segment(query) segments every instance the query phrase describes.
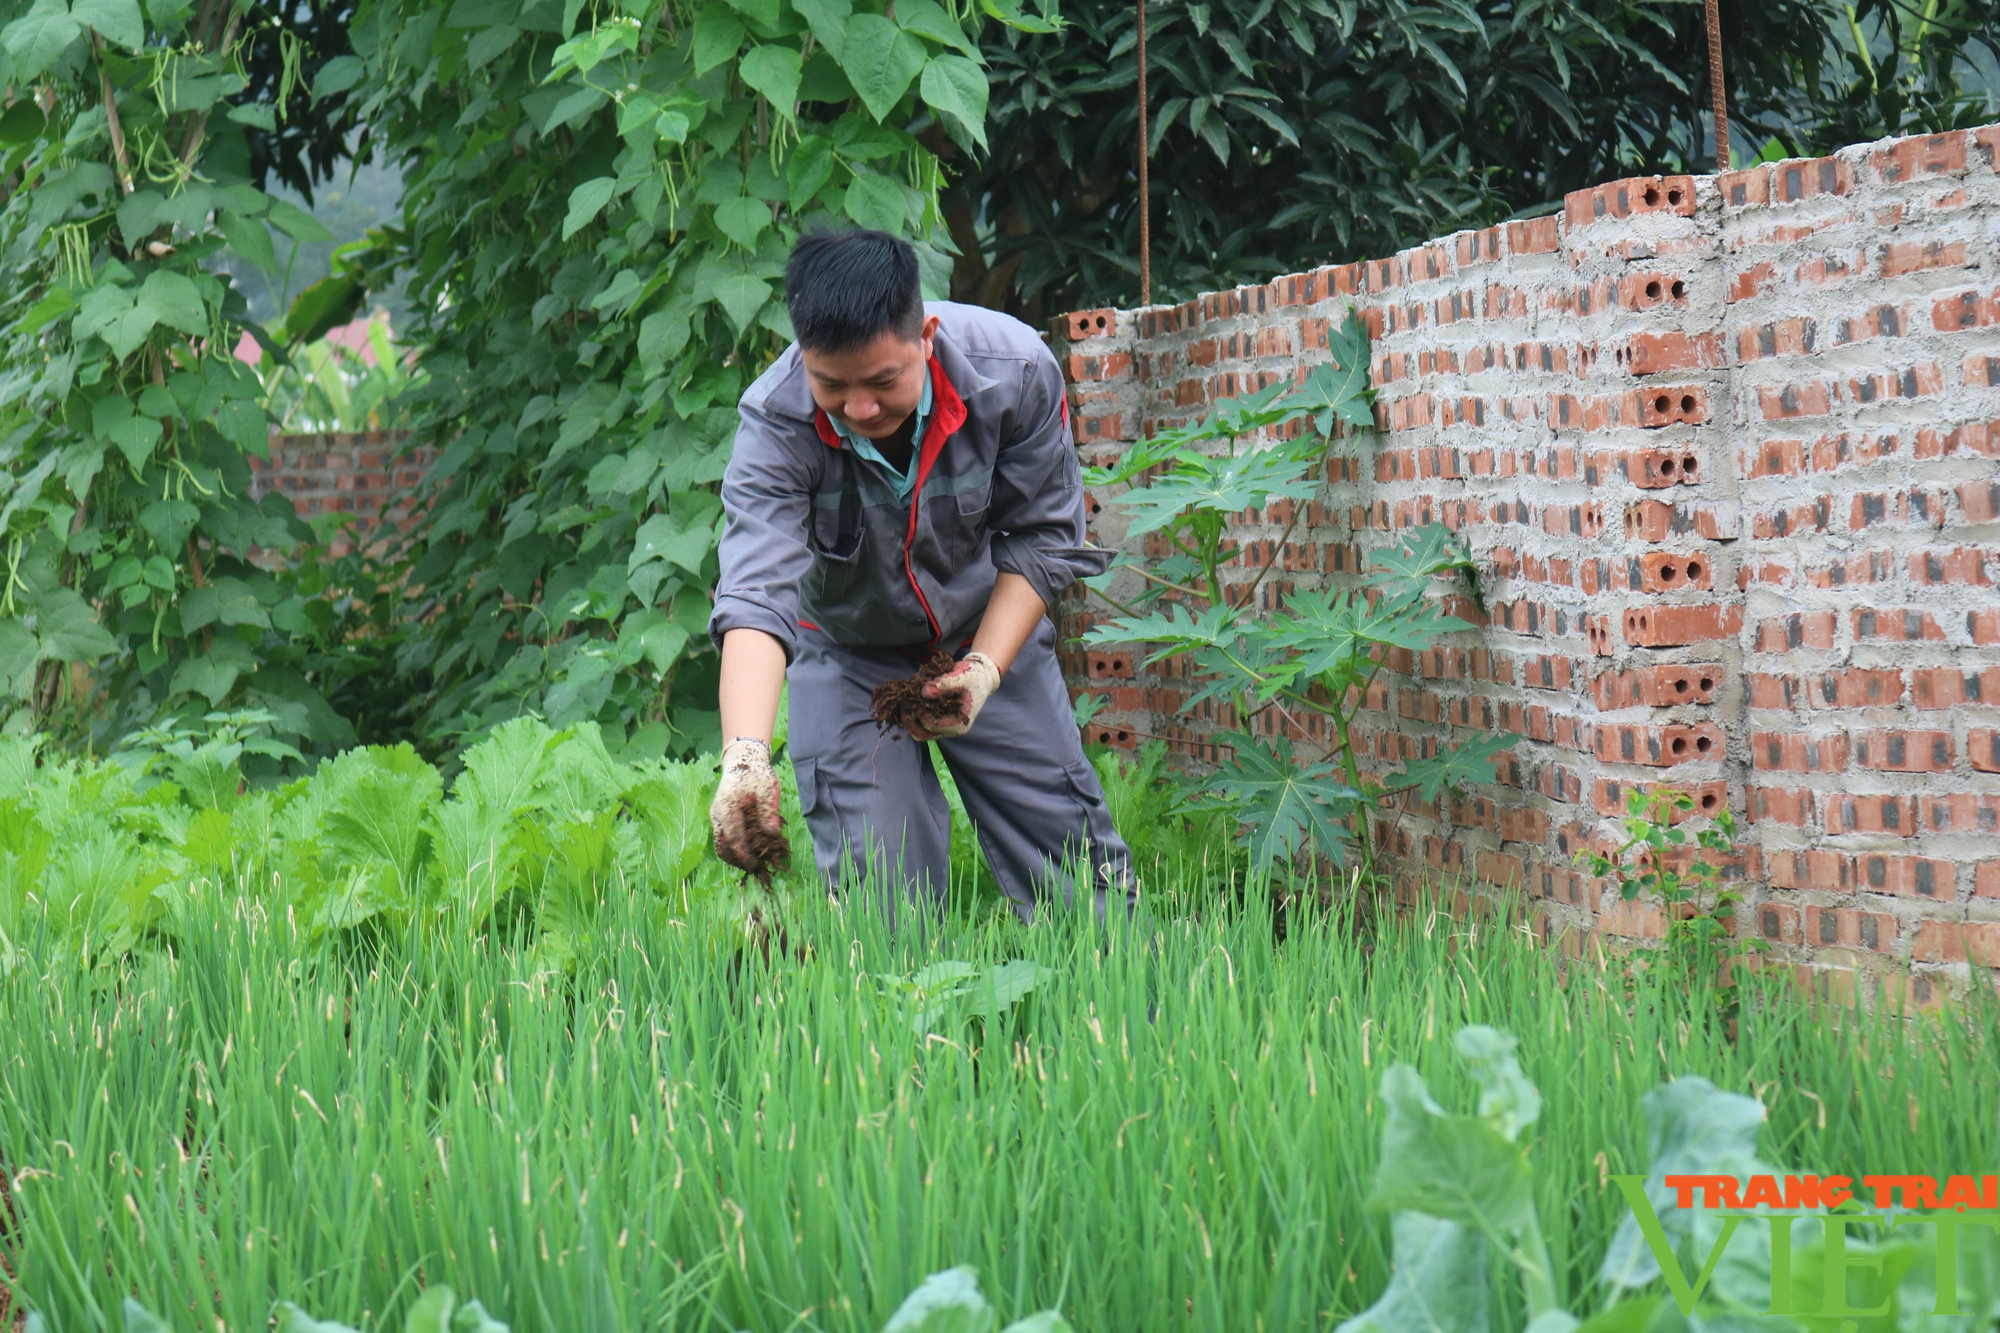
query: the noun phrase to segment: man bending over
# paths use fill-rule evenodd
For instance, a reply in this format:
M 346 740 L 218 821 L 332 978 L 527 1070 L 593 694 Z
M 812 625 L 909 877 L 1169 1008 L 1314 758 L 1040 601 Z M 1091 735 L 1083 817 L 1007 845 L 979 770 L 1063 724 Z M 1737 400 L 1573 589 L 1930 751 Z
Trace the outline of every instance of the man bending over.
M 720 648 L 723 777 L 710 814 L 717 853 L 728 863 L 754 870 L 753 829 L 780 830 L 779 790 L 769 751 L 781 685 L 790 680 L 789 744 L 818 867 L 835 888 L 863 881 L 941 909 L 948 884 L 950 817 L 927 743 L 940 749 L 999 884 L 1023 920 L 1072 864 L 1088 864 L 1100 914 L 1109 889 L 1134 897 L 1127 848 L 1112 826 L 1100 784 L 1084 755 L 1057 660 L 1048 606 L 1075 579 L 1104 572 L 1110 553 L 1084 544 L 1085 504 L 1061 375 L 1052 354 L 1024 323 L 980 307 L 922 300 L 916 254 L 906 242 L 876 231 L 808 234 L 794 248 L 784 279 L 796 341 L 741 397 L 739 433 L 721 488 L 726 520 L 710 634 Z M 925 689 L 942 723 L 906 738 L 880 735 L 869 710 L 874 687 L 910 674 L 942 648 L 957 663 Z

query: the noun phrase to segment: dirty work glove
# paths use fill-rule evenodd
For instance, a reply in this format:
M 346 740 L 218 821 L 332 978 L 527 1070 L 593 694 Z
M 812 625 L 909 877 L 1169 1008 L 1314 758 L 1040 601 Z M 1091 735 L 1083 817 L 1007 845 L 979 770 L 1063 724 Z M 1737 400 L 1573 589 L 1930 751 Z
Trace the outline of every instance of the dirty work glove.
M 727 864 L 757 875 L 766 871 L 765 859 L 753 849 L 752 830 L 757 827 L 781 838 L 783 834 L 780 785 L 771 763 L 769 744 L 751 737 L 733 738 L 723 749 L 721 781 L 709 811 L 716 855 Z
M 971 728 L 985 702 L 999 686 L 1002 674 L 992 660 L 982 652 L 972 652 L 950 671 L 925 685 L 923 691 L 925 699 L 937 701 L 938 706 L 930 715 L 931 724 L 919 740 L 948 739 L 965 735 Z

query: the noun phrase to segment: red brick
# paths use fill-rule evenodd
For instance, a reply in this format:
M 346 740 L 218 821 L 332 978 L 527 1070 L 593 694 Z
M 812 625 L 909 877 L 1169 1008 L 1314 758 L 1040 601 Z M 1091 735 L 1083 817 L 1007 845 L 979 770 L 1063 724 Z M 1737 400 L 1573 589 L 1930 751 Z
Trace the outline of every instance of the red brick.
M 1833 395 L 1829 385 L 1820 380 L 1800 383 L 1758 385 L 1758 399 L 1763 417 L 1767 420 L 1784 420 L 1808 417 L 1821 417 L 1829 414 Z
M 1943 332 L 1987 326 L 2000 321 L 2000 293 L 1990 296 L 1983 296 L 1974 288 L 1959 293 L 1935 298 L 1932 312 L 1934 329 Z
M 1897 183 L 1934 175 L 1963 172 L 1967 165 L 1968 137 L 1963 131 L 1929 136 L 1914 136 L 1895 141 L 1891 146 L 1872 154 L 1871 165 L 1884 182 Z
M 1847 768 L 1849 750 L 1847 737 L 1841 732 L 1810 735 L 1793 731 L 1752 733 L 1751 744 L 1753 766 L 1760 771 L 1841 773 Z
M 1742 607 L 1709 604 L 1692 606 L 1649 605 L 1627 610 L 1623 619 L 1624 639 L 1627 644 L 1637 647 L 1666 647 L 1728 639 L 1741 631 Z
M 1895 704 L 1900 701 L 1903 691 L 1900 671 L 1891 669 L 1850 668 L 1842 671 L 1820 673 L 1812 677 L 1805 696 L 1812 707 L 1843 709 Z
M 1682 782 L 1670 783 L 1633 782 L 1600 777 L 1594 781 L 1592 796 L 1593 807 L 1599 815 L 1609 818 L 1623 817 L 1628 811 L 1628 792 L 1635 789 L 1648 794 L 1662 790 L 1686 794 L 1694 801 L 1693 807 L 1684 812 L 1670 809 L 1667 813 L 1668 823 L 1677 824 L 1691 819 L 1713 817 L 1727 806 L 1728 792 L 1725 780 L 1691 784 Z
M 1993 522 L 2000 517 L 2000 481 L 1963 483 L 1956 492 L 1966 524 L 1984 524 Z
M 1824 801 L 1824 824 L 1828 834 L 1837 835 L 1853 833 L 1876 834 L 1911 837 L 1919 830 L 1916 797 L 1872 794 L 1832 793 Z
M 1853 858 L 1840 853 L 1814 850 L 1800 851 L 1765 852 L 1765 862 L 1771 885 L 1777 888 L 1799 888 L 1829 890 L 1851 890 L 1854 882 Z
M 1844 946 L 1886 953 L 1890 951 L 1897 937 L 1897 924 L 1892 916 L 1846 908 L 1812 906 L 1805 907 L 1805 943 L 1811 947 Z
M 1895 399 L 1913 399 L 1935 395 L 1944 389 L 1943 367 L 1934 362 L 1925 362 L 1901 368 L 1850 379 L 1847 383 L 1845 399 L 1858 405 Z
M 1703 761 L 1719 761 L 1724 757 L 1725 739 L 1721 728 L 1713 725 L 1686 726 L 1630 724 L 1604 724 L 1597 727 L 1595 751 L 1599 760 L 1661 767 Z
M 1067 336 L 1071 342 L 1080 342 L 1090 338 L 1108 336 L 1116 331 L 1117 311 L 1109 307 L 1073 312 L 1067 315 Z
M 1932 612 L 1911 608 L 1859 608 L 1851 612 L 1852 632 L 1858 642 L 1943 642 L 1946 636 Z
M 1912 678 L 1912 701 L 1919 710 L 1937 710 L 1963 704 L 1979 704 L 2000 705 L 2000 666 L 1969 671 L 1956 668 L 1928 668 L 1915 671 Z
M 1624 218 L 1638 214 L 1660 212 L 1691 216 L 1695 213 L 1695 192 L 1693 178 L 1688 176 L 1631 178 L 1569 193 L 1565 198 L 1566 224 L 1572 229 L 1605 218 Z
M 1991 583 L 1987 568 L 1994 552 L 1976 547 L 1957 547 L 1916 552 L 1909 556 L 1909 575 L 1912 583 L 1922 586 L 1945 586 L 1952 585 L 1985 586 Z
M 1688 293 L 1686 275 L 1667 272 L 1640 272 L 1621 278 L 1616 286 L 1618 303 L 1627 310 L 1638 311 L 1650 310 L 1669 303 L 1685 303 Z
M 1932 240 L 1927 242 L 1885 242 L 1877 246 L 1876 267 L 1879 276 L 1892 277 L 1941 268 L 1965 266 L 1969 261 L 1967 243 Z
M 1700 424 L 1709 420 L 1709 402 L 1707 390 L 1699 386 L 1660 387 L 1645 388 L 1638 394 L 1640 426 L 1652 429 L 1678 424 Z
M 1722 668 L 1715 665 L 1668 665 L 1597 674 L 1591 681 L 1592 696 L 1601 711 L 1611 711 L 1634 706 L 1663 707 L 1681 704 L 1712 704 L 1722 677 Z
M 1730 303 L 1751 299 L 1761 293 L 1770 283 L 1775 275 L 1774 266 L 1768 261 L 1761 261 L 1748 268 L 1737 273 L 1731 278 L 1725 298 Z
M 1927 962 L 1969 962 L 1985 967 L 2000 967 L 2000 922 L 1950 922 L 1933 920 L 1919 923 L 1912 946 L 1912 958 Z
M 1773 439 L 1742 450 L 1742 476 L 1749 481 L 1769 477 L 1803 475 L 1807 470 L 1804 441 L 1795 439 Z
M 1785 617 L 1767 619 L 1757 623 L 1755 635 L 1755 652 L 1772 653 L 1802 648 L 1825 650 L 1832 647 L 1837 624 L 1837 612 L 1796 613 Z
M 1883 730 L 1863 733 L 1853 738 L 1854 762 L 1858 767 L 1888 772 L 1926 773 L 1950 772 L 1954 766 L 1955 749 L 1950 732 L 1931 730 Z
M 1956 867 L 1953 862 L 1914 856 L 1901 856 L 1878 853 L 1863 853 L 1857 857 L 1857 887 L 1870 892 L 1943 900 L 1956 899 Z
M 2000 897 L 2000 859 L 1987 859 L 1976 863 L 1974 893 L 1977 897 Z
M 1712 331 L 1691 337 L 1679 332 L 1636 334 L 1616 353 L 1617 360 L 1637 376 L 1713 368 L 1722 364 L 1721 333 Z
M 1713 589 L 1713 561 L 1705 554 L 1654 553 L 1630 558 L 1628 562 L 1628 585 L 1632 590 L 1650 592 L 1675 592 L 1690 589 L 1706 591 Z
M 1846 194 L 1852 187 L 1852 172 L 1848 164 L 1836 158 L 1827 157 L 1814 160 L 1781 163 L 1771 167 L 1770 200 L 1775 204 L 1798 202 L 1820 194 Z
M 1478 853 L 1476 860 L 1477 876 L 1481 882 L 1503 888 L 1514 887 L 1525 887 L 1528 882 L 1524 863 L 1520 857 L 1484 850 Z
M 1988 728 L 1971 728 L 1967 734 L 1967 756 L 1975 771 L 1990 773 L 2000 773 L 2000 729 Z
M 1753 822 L 1781 824 L 1796 827 L 1806 827 L 1814 824 L 1817 808 L 1815 793 L 1808 789 L 1750 786 L 1746 792 L 1749 818 Z
M 1991 835 L 2000 831 L 2000 794 L 1946 793 L 1942 794 L 1926 794 L 1920 798 L 1919 807 L 1925 830 L 1936 833 L 1976 833 Z
M 1556 214 L 1540 218 L 1506 224 L 1507 246 L 1510 254 L 1517 255 L 1555 252 L 1560 247 L 1560 223 Z

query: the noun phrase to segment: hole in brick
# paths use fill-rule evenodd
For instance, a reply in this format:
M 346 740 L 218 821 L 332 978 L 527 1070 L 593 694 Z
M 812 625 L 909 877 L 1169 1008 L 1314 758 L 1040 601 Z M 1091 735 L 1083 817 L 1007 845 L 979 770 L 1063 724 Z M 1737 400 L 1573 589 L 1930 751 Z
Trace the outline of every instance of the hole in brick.
M 1682 461 L 1682 472 L 1684 477 L 1692 477 L 1697 470 L 1698 460 L 1693 456 L 1687 456 Z
M 1698 560 L 1690 560 L 1687 566 L 1687 574 L 1690 581 L 1698 580 L 1702 575 L 1702 567 Z
M 1685 693 L 1689 687 L 1686 678 L 1676 678 L 1673 683 L 1676 693 Z
M 1713 740 L 1705 736 L 1697 740 L 1695 746 L 1697 752 L 1706 755 L 1713 747 Z
M 1706 811 L 1713 811 L 1719 804 L 1719 798 L 1715 792 L 1704 792 L 1700 798 L 1699 803 L 1702 810 Z
M 1642 195 L 1644 203 L 1648 206 L 1657 206 L 1660 199 L 1660 192 L 1657 186 L 1648 185 Z
M 1676 737 L 1669 743 L 1669 749 L 1672 754 L 1677 755 L 1684 753 L 1687 747 L 1687 743 L 1684 737 Z
M 1681 203 L 1683 196 L 1683 191 L 1677 187 L 1668 191 L 1667 199 L 1670 205 L 1677 206 Z
M 1650 300 L 1658 300 L 1662 291 L 1661 285 L 1656 279 L 1648 282 L 1644 290 L 1646 298 Z
M 1680 280 L 1675 280 L 1672 284 L 1670 290 L 1670 294 L 1676 300 L 1684 298 L 1686 293 L 1686 287 L 1684 281 Z
M 1713 680 L 1709 677 L 1701 677 L 1698 688 L 1703 692 L 1707 692 L 1713 689 Z
M 1662 582 L 1673 582 L 1678 576 L 1678 568 L 1670 563 L 1661 566 L 1659 573 Z
M 1683 395 L 1680 402 L 1680 408 L 1683 413 L 1692 413 L 1696 407 L 1696 399 L 1691 395 Z
M 1653 405 L 1655 412 L 1663 414 L 1669 410 L 1671 403 L 1669 396 L 1665 395 L 1659 395 L 1654 401 Z
M 1667 457 L 1660 460 L 1658 467 L 1662 475 L 1669 476 L 1673 475 L 1677 467 L 1676 460 L 1671 457 Z
M 1095 318 L 1095 326 L 1100 330 L 1107 328 L 1108 320 L 1101 315 Z

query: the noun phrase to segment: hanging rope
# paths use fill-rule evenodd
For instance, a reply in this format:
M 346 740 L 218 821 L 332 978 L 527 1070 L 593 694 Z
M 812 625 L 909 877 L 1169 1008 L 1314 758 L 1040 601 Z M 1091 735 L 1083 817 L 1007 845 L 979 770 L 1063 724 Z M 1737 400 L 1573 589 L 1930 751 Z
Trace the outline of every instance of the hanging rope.
M 1705 0 L 1705 9 L 1717 172 L 1725 172 L 1731 169 L 1731 156 L 1723 74 L 1721 41 L 1717 0 Z
M 1145 0 L 1137 0 L 1137 88 L 1138 106 L 1140 269 L 1141 306 L 1151 305 L 1150 264 L 1150 217 L 1147 73 Z M 1715 0 L 1709 0 L 1712 9 Z

